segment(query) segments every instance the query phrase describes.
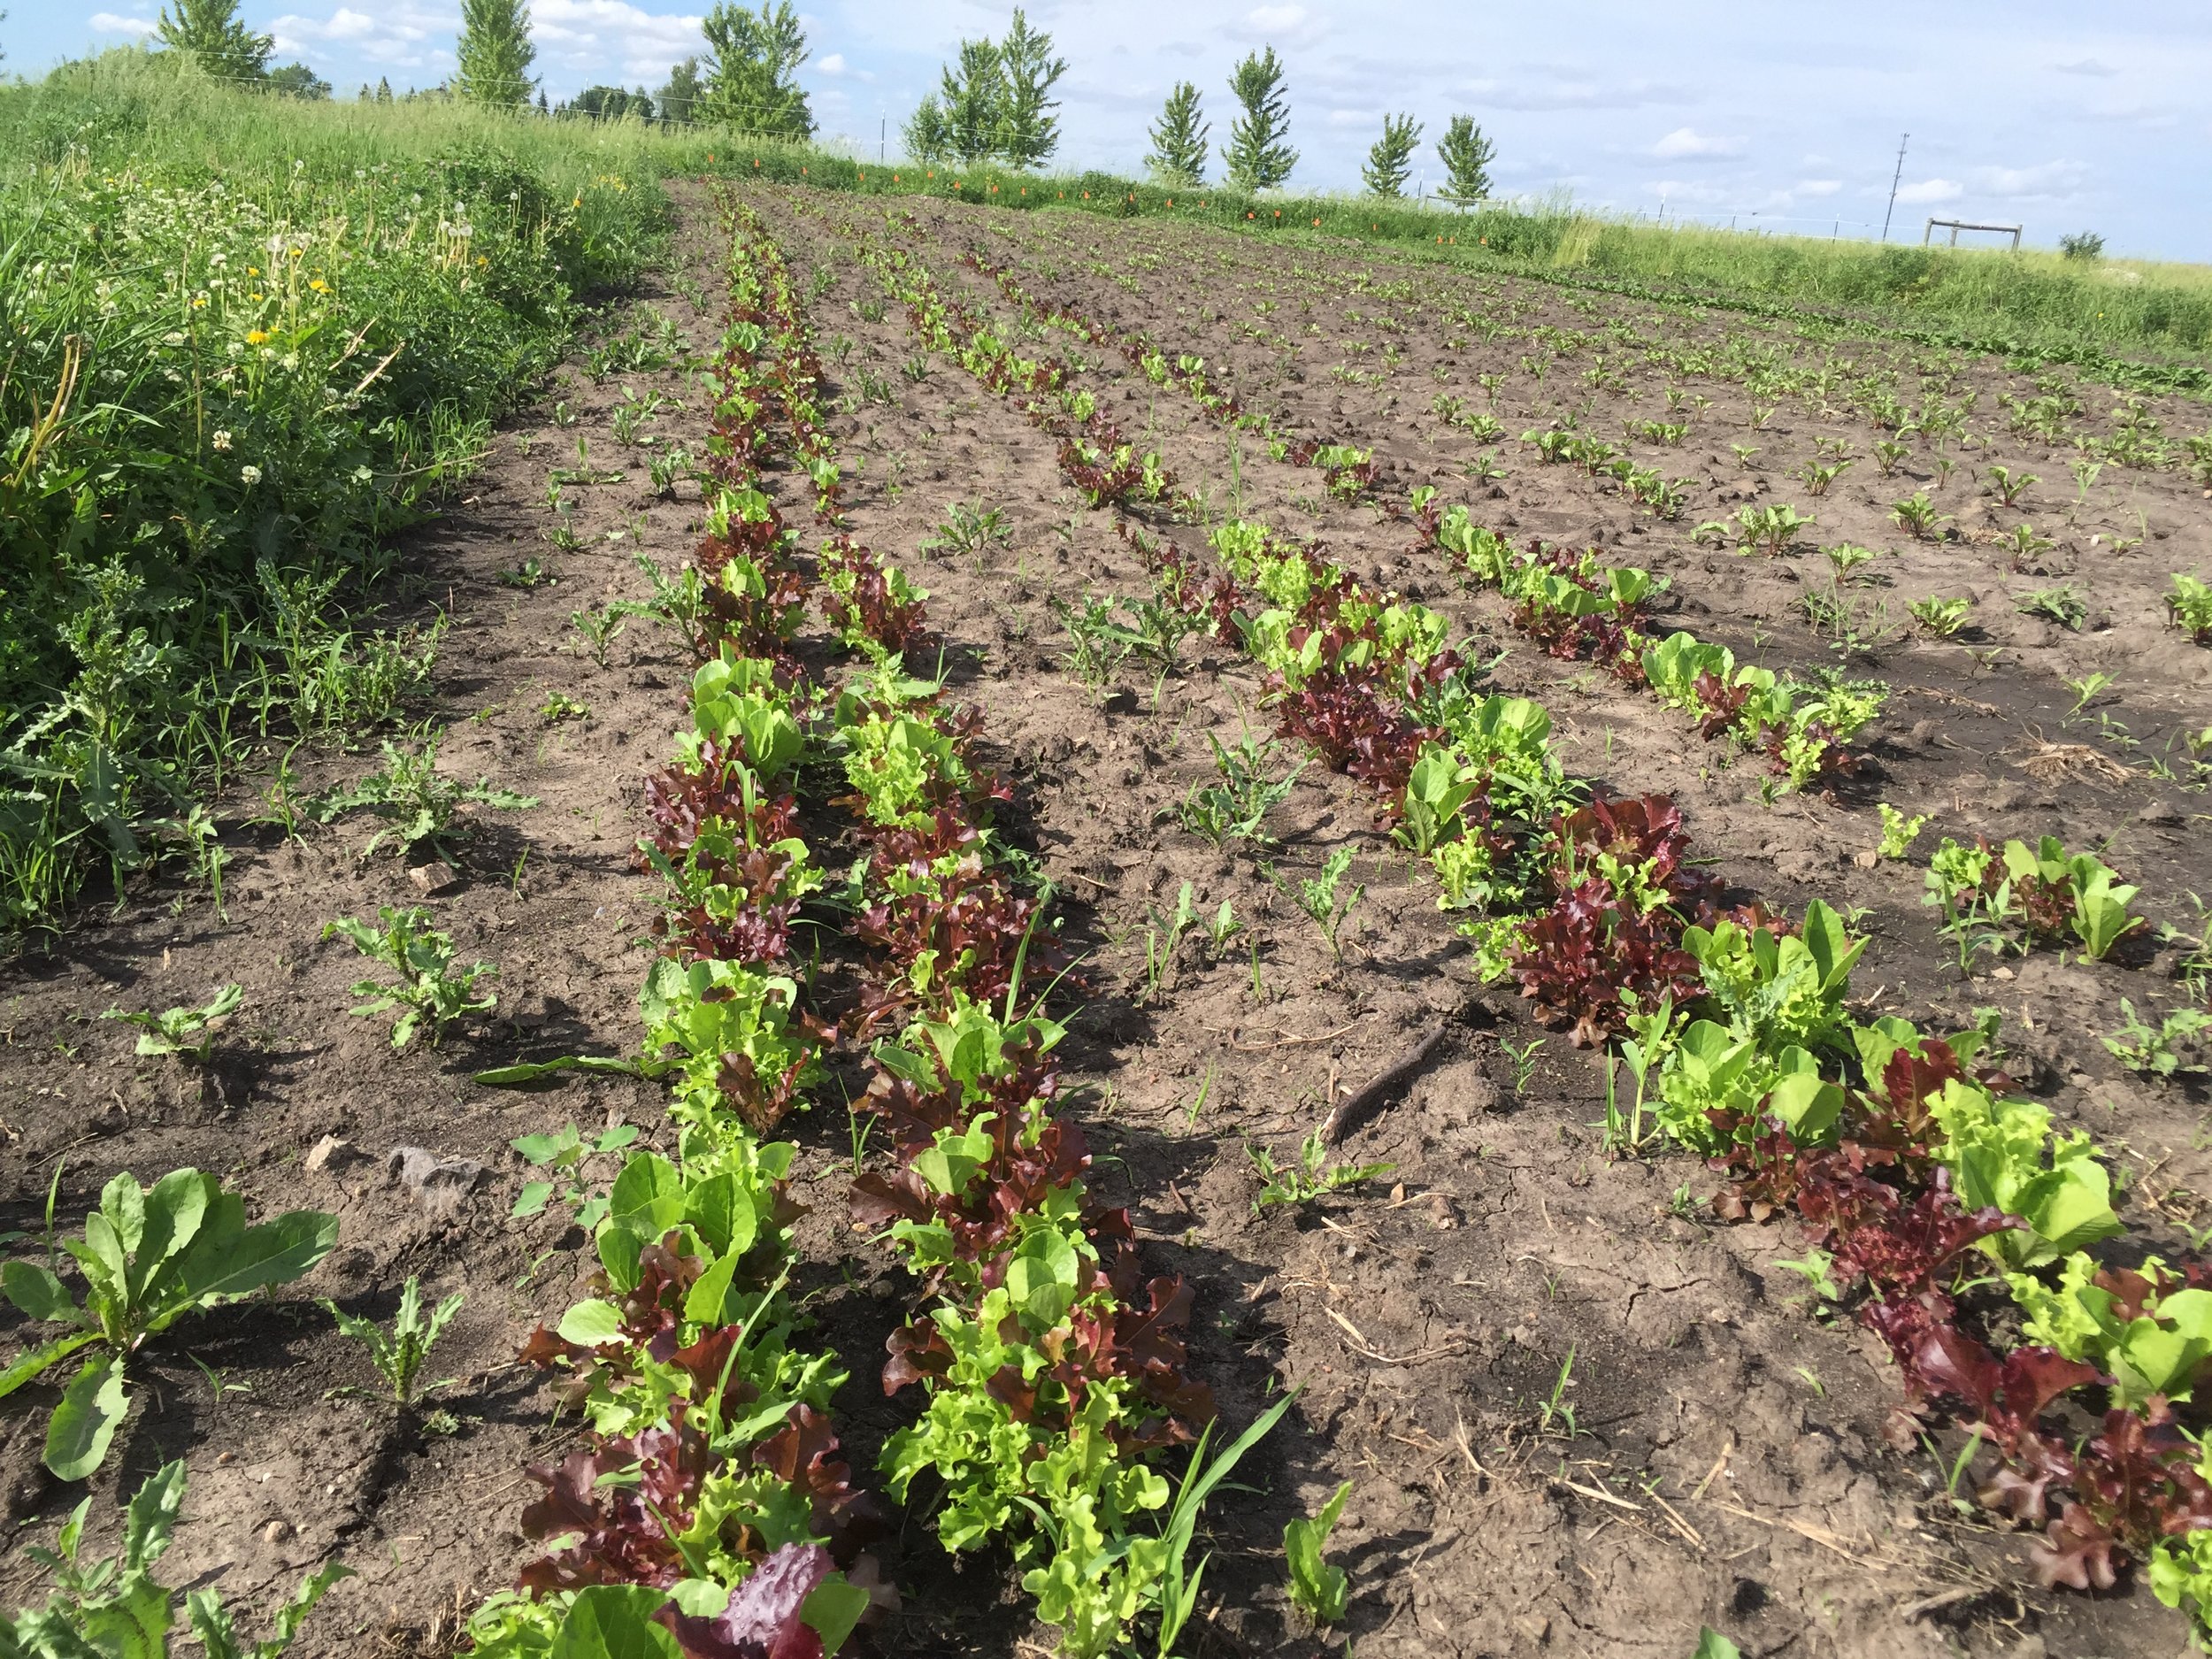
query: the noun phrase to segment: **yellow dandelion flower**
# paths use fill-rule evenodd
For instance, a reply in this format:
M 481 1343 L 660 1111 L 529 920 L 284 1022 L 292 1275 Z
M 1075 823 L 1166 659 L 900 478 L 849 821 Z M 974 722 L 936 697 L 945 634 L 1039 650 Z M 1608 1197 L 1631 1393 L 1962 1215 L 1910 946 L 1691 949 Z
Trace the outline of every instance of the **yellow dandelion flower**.
M 267 331 L 256 329 L 249 332 L 246 337 L 249 345 L 259 346 L 266 342 L 269 337 Z
M 318 278 L 311 281 L 310 286 L 311 289 L 319 293 L 330 293 L 330 286 L 324 279 Z
M 261 273 L 258 267 L 249 265 L 246 272 L 249 276 L 258 276 Z

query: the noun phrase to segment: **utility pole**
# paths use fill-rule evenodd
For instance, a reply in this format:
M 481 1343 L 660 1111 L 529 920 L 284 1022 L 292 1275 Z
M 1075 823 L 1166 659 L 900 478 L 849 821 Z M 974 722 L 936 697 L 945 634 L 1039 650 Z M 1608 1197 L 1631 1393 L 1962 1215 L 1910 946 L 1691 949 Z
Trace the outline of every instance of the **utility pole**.
M 1888 206 L 1886 210 L 1881 240 L 1886 244 L 1889 232 L 1891 219 L 1901 176 L 1902 165 L 1909 135 L 1908 132 L 1901 137 L 1901 142 Z

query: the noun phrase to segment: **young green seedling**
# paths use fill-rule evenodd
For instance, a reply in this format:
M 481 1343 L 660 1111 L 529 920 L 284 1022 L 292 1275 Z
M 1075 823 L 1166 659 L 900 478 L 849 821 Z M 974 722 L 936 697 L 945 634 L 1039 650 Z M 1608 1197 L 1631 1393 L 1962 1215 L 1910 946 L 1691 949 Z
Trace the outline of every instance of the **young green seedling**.
M 1340 893 L 1340 882 L 1354 861 L 1354 849 L 1346 845 L 1332 855 L 1317 878 L 1302 880 L 1295 896 L 1301 908 L 1319 928 L 1331 949 L 1333 959 L 1341 962 L 1341 928 L 1366 891 L 1363 884 L 1354 886 L 1348 895 Z
M 444 1298 L 426 1319 L 421 1313 L 419 1277 L 411 1275 L 403 1285 L 392 1330 L 388 1334 L 373 1320 L 349 1314 L 326 1297 L 321 1302 L 344 1333 L 365 1343 L 376 1371 L 388 1389 L 392 1402 L 403 1408 L 414 1402 L 418 1371 L 442 1333 L 466 1301 L 465 1294 L 457 1292 Z M 447 1386 L 441 1382 L 428 1385 L 430 1390 Z
M 1325 1562 L 1322 1554 L 1354 1484 L 1346 1479 L 1314 1519 L 1293 1518 L 1285 1527 L 1284 1546 L 1288 1568 L 1290 1591 L 1294 1602 L 1318 1625 L 1340 1623 L 1348 1608 L 1348 1578 L 1344 1571 Z
M 393 1024 L 391 1040 L 394 1049 L 405 1049 L 426 1018 L 430 1023 L 432 1046 L 440 1043 L 446 1027 L 466 1014 L 489 1012 L 496 1004 L 495 995 L 476 995 L 479 981 L 497 975 L 496 968 L 481 961 L 456 972 L 450 938 L 429 926 L 433 917 L 427 909 L 383 906 L 379 910 L 380 928 L 349 917 L 338 918 L 325 927 L 323 938 L 342 937 L 395 976 L 389 982 L 364 978 L 350 987 L 353 995 L 371 999 L 349 1011 L 356 1018 L 367 1018 L 397 1008 L 402 1010 Z
M 102 1019 L 120 1019 L 141 1028 L 134 1052 L 142 1056 L 176 1056 L 196 1065 L 204 1066 L 211 1057 L 216 1033 L 242 1003 L 242 987 L 235 982 L 220 987 L 208 1002 L 197 1008 L 173 1007 L 157 1013 L 111 1009 L 103 1013 Z

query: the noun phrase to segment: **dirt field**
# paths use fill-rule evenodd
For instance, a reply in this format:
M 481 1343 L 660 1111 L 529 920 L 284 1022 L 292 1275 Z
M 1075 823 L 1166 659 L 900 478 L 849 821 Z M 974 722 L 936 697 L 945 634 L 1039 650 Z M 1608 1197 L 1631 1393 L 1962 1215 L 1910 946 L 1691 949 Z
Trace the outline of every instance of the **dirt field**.
M 1548 706 L 1567 770 L 1617 794 L 1671 793 L 1730 895 L 1795 912 L 1821 897 L 1870 936 L 1852 1005 L 1950 1030 L 1993 1008 L 2019 1084 L 2120 1161 L 2130 1250 L 2187 1257 L 2212 1190 L 2199 1079 L 2149 1084 L 2105 1051 L 2122 1008 L 2173 1002 L 2181 945 L 2091 961 L 1978 957 L 1969 978 L 1920 897 L 1936 839 L 2058 834 L 2140 884 L 2144 912 L 2196 935 L 2212 841 L 2188 734 L 2212 725 L 2212 659 L 2165 620 L 2167 576 L 2212 558 L 2212 506 L 2183 474 L 2116 465 L 2077 487 L 2065 449 L 2008 432 L 1999 399 L 2049 396 L 1997 360 L 1916 368 L 1913 349 L 1336 251 L 1065 215 L 915 205 L 911 228 L 856 200 L 761 191 L 751 198 L 810 288 L 853 533 L 925 586 L 945 670 L 1018 793 L 1005 833 L 1041 863 L 1089 982 L 1063 1050 L 1104 1199 L 1132 1207 L 1148 1268 L 1194 1284 L 1193 1366 L 1238 1425 L 1289 1385 L 1302 1399 L 1216 1504 L 1198 1653 L 1404 1655 L 1688 1654 L 1708 1624 L 1756 1655 L 2179 1655 L 2187 1626 L 2133 1581 L 2101 1596 L 2037 1590 L 2021 1539 L 1944 1491 L 1961 1432 L 1901 1451 L 1886 1435 L 1897 1374 L 1872 1335 L 1809 1312 L 1793 1227 L 1715 1221 L 1716 1175 L 1686 1155 L 1607 1156 L 1601 1062 L 1531 1021 L 1510 985 L 1479 987 L 1428 872 L 1376 827 L 1372 793 L 1311 764 L 1271 820 L 1279 849 L 1218 852 L 1178 825 L 1175 806 L 1215 772 L 1208 740 L 1273 729 L 1253 664 L 1201 638 L 1162 680 L 1128 672 L 1097 697 L 1065 670 L 1056 600 L 1148 590 L 1140 557 L 1061 477 L 1055 441 L 910 333 L 851 240 L 904 247 L 1012 342 L 1088 363 L 1081 381 L 1200 498 L 1322 542 L 1339 563 L 1442 611 L 1499 662 L 1490 683 Z M 444 770 L 538 797 L 526 811 L 480 811 L 458 879 L 426 895 L 354 818 L 288 841 L 249 827 L 265 778 L 231 802 L 224 916 L 200 892 L 142 891 L 4 968 L 6 1225 L 38 1236 L 53 1169 L 72 1227 L 114 1171 L 220 1170 L 263 1211 L 310 1203 L 341 1216 L 341 1246 L 305 1284 L 183 1326 L 147 1350 L 137 1409 L 95 1486 L 96 1513 L 171 1455 L 188 1460 L 192 1495 L 169 1574 L 265 1604 L 333 1553 L 359 1570 L 311 1624 L 301 1652 L 446 1653 L 462 1612 L 522 1561 L 523 1470 L 574 1440 L 514 1356 L 526 1333 L 580 1294 L 582 1235 L 551 1216 L 512 1222 L 519 1135 L 623 1119 L 664 1135 L 655 1087 L 594 1076 L 526 1092 L 475 1087 L 472 1071 L 518 1058 L 634 1050 L 657 891 L 632 864 L 642 774 L 664 759 L 691 664 L 682 640 L 640 618 L 596 665 L 566 621 L 580 606 L 649 593 L 634 553 L 674 569 L 698 534 L 696 488 L 657 495 L 611 424 L 626 388 L 669 396 L 653 434 L 699 449 L 705 399 L 681 371 L 592 379 L 572 366 L 440 524 L 406 546 L 404 616 L 451 618 L 436 677 Z M 1285 434 L 1372 449 L 1386 501 L 1429 483 L 1517 541 L 1539 535 L 1672 578 L 1655 613 L 1777 669 L 1838 663 L 1891 691 L 1861 771 L 1837 792 L 1762 800 L 1759 775 L 1647 695 L 1534 648 L 1406 523 L 1244 442 L 1110 351 L 1023 314 L 961 257 L 976 249 L 1058 304 L 1197 357 Z M 845 1219 L 854 1151 L 835 1086 L 787 1128 L 802 1144 L 803 1287 L 853 1376 L 837 1406 L 856 1472 L 912 1409 L 875 1386 L 876 1356 L 903 1314 L 903 1276 Z M 495 1016 L 396 1056 L 379 1022 L 347 1018 L 358 961 L 325 923 L 417 901 L 499 974 Z M 996 1562 L 948 1561 L 919 1520 L 895 1518 L 881 1552 L 907 1609 L 870 1636 L 880 1653 L 1010 1655 L 1042 1639 Z M 435 1356 L 449 1432 L 331 1389 L 371 1378 L 311 1296 L 387 1316 L 408 1274 L 470 1302 Z M 1517 434 L 1586 404 L 1585 430 L 1681 420 L 1684 435 L 1629 449 L 1686 484 L 1679 518 L 1657 519 L 1585 470 L 1546 464 Z M 1348 1128 L 1337 1156 L 1390 1170 L 1318 1202 L 1258 1208 L 1250 1142 L 1287 1157 L 1335 1102 L 1417 1050 L 1418 1063 Z M 1907 402 L 1978 396 L 1948 482 L 1924 441 L 1883 479 L 1846 380 L 1893 374 Z M 146 1059 L 102 1010 L 194 1002 L 233 979 L 247 998 L 208 1081 Z M 1283 1592 L 1281 1530 L 1348 1479 L 1354 1493 L 1331 1546 L 1355 1593 L 1341 1632 L 1316 1637 Z M 73 1504 L 39 1464 L 42 1411 L 6 1419 L 7 1592 L 31 1600 L 39 1573 L 25 1555 Z M 719 328 L 719 234 L 703 194 L 684 188 L 677 267 L 644 298 L 705 350 Z M 1663 349 L 1846 357 L 1831 411 L 1650 362 Z M 1283 892 L 1348 845 L 1364 892 L 1336 956 Z M 1695 540 L 1699 523 L 1779 501 L 1817 517 L 1785 557 L 1746 558 Z M 1218 954 L 1195 932 L 1149 984 L 1145 948 L 1188 882 L 1202 918 L 1227 901 L 1247 930 Z M 581 438 L 624 481 L 572 488 L 580 549 L 549 548 L 546 479 Z M 1008 537 L 975 555 L 921 546 L 955 503 L 1003 511 Z M 1970 596 L 1973 622 L 1953 641 L 1912 631 L 1905 600 Z M 1912 858 L 1878 860 L 1877 799 L 1931 820 Z M 1800 602 L 1832 590 L 1864 647 L 1841 659 Z M 2015 609 L 2029 592 L 2071 582 L 2086 608 L 2078 630 Z M 1888 507 L 1923 487 L 1950 521 L 1941 540 L 1909 536 Z M 301 754 L 306 788 L 358 777 L 370 756 Z M 1841 441 L 1860 458 L 1816 500 L 1797 476 Z M 1522 365 L 1541 328 L 1588 334 L 1540 378 Z M 1481 441 L 1433 412 L 1440 393 L 1494 417 L 1503 435 Z M 1887 554 L 1832 588 L 1822 549 L 1842 541 Z M 1985 480 L 1991 464 L 2041 475 L 2008 508 Z M 2177 432 L 2202 408 L 2154 397 L 2144 411 Z M 838 869 L 852 851 L 824 810 L 817 842 Z M 2050 544 L 2020 555 L 1997 535 L 2027 519 Z M 797 523 L 813 498 L 802 471 L 777 495 Z M 554 690 L 589 706 L 570 719 L 541 712 Z M 530 557 L 557 580 L 503 584 Z M 1486 342 L 1456 311 L 1511 327 Z M 2118 400 L 2083 387 L 2087 422 Z

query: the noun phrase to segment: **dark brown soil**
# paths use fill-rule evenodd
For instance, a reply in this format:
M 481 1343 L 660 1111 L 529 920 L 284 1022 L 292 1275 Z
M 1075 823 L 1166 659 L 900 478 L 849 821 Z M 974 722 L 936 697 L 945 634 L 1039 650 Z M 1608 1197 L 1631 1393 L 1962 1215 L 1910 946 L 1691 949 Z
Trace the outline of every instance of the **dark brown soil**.
M 1358 786 L 1310 769 L 1274 818 L 1279 848 L 1217 853 L 1177 824 L 1173 808 L 1213 772 L 1207 737 L 1260 729 L 1259 683 L 1241 657 L 1198 648 L 1157 688 L 1126 678 L 1101 700 L 1064 672 L 1049 605 L 1088 588 L 1141 593 L 1147 579 L 1102 514 L 1061 481 L 1051 441 L 941 358 L 926 362 L 835 226 L 881 216 L 834 196 L 756 199 L 802 277 L 811 275 L 855 534 L 928 588 L 943 658 L 1023 797 L 1009 825 L 1064 895 L 1091 988 L 1065 1048 L 1106 1196 L 1132 1205 L 1149 1263 L 1194 1280 L 1195 1365 L 1241 1425 L 1284 1386 L 1305 1391 L 1210 1515 L 1213 1553 L 1198 1651 L 1222 1654 L 1688 1654 L 1702 1623 L 1751 1653 L 2170 1655 L 2184 1649 L 2183 1623 L 2136 1585 L 2103 1598 L 2033 1589 L 2022 1542 L 1946 1500 L 1937 1456 L 1892 1449 L 1894 1371 L 1862 1333 L 1809 1317 L 1782 1259 L 1804 1248 L 1784 1226 L 1721 1226 L 1698 1203 L 1716 1183 L 1694 1161 L 1611 1159 L 1601 1142 L 1604 1079 L 1589 1055 L 1543 1036 L 1504 987 L 1484 990 L 1421 872 L 1375 828 Z M 242 827 L 257 800 L 232 802 L 227 918 L 201 892 L 162 888 L 86 919 L 0 985 L 9 1048 L 3 1225 L 35 1232 L 56 1159 L 73 1227 L 110 1173 L 219 1170 L 261 1210 L 316 1204 L 342 1216 L 341 1249 L 303 1286 L 180 1328 L 152 1347 L 137 1409 L 93 1487 L 104 1538 L 118 1496 L 168 1455 L 191 1469 L 188 1505 L 167 1575 L 267 1606 L 309 1563 L 341 1555 L 362 1575 L 334 1592 L 301 1651 L 444 1653 L 456 1607 L 505 1582 L 521 1560 L 522 1469 L 569 1436 L 511 1355 L 534 1322 L 572 1300 L 584 1269 L 558 1219 L 507 1217 L 523 1174 L 515 1136 L 615 1118 L 661 1121 L 645 1085 L 580 1078 L 541 1093 L 477 1087 L 484 1065 L 569 1052 L 622 1053 L 638 1038 L 634 995 L 651 954 L 652 882 L 631 871 L 642 773 L 664 758 L 688 659 L 680 641 L 643 620 L 616 641 L 606 666 L 563 648 L 571 611 L 648 586 L 632 559 L 687 555 L 696 490 L 658 499 L 611 419 L 625 386 L 684 403 L 652 428 L 699 449 L 706 419 L 700 390 L 683 374 L 621 375 L 596 386 L 580 370 L 501 435 L 467 499 L 404 549 L 419 605 L 454 618 L 438 668 L 444 766 L 542 803 L 480 816 L 459 881 L 425 897 L 396 864 L 357 859 L 360 824 L 311 832 L 303 845 Z M 1662 523 L 1512 442 L 1479 447 L 1427 412 L 1439 388 L 1486 407 L 1476 374 L 1506 374 L 1497 412 L 1509 434 L 1579 403 L 1576 357 L 1540 386 L 1516 367 L 1527 340 L 1455 343 L 1448 307 L 1526 308 L 1514 326 L 1593 328 L 1572 291 L 1457 276 L 1345 250 L 921 204 L 918 248 L 941 284 L 1022 332 L 997 288 L 955 261 L 971 243 L 1021 265 L 1032 288 L 1201 356 L 1287 431 L 1374 448 L 1396 486 L 1431 480 L 1516 534 L 1602 546 L 1672 577 L 1684 624 L 1742 654 L 1800 669 L 1834 658 L 1790 603 L 1826 564 L 1811 549 L 1769 564 L 1692 544 L 1698 521 L 1733 510 L 1735 491 L 1818 512 L 1822 542 L 1893 549 L 1884 596 L 1974 592 L 1987 667 L 1957 644 L 1886 645 L 1855 672 L 1894 690 L 1848 798 L 1762 804 L 1753 764 L 1732 764 L 1645 695 L 1543 657 L 1374 509 L 1326 497 L 1314 474 L 1241 452 L 1178 395 L 1039 327 L 1192 490 L 1320 537 L 1333 557 L 1448 611 L 1497 649 L 1499 687 L 1543 700 L 1571 769 L 1624 792 L 1667 789 L 1682 801 L 1701 849 L 1736 889 L 1793 910 L 1815 895 L 1863 910 L 1864 1011 L 2004 1016 L 2004 1038 L 2039 1096 L 2133 1168 L 2124 1211 L 2137 1239 L 2170 1258 L 2212 1187 L 2195 1084 L 2154 1088 L 2123 1071 L 2099 1042 L 2120 1002 L 2170 1003 L 2177 954 L 2061 967 L 2046 953 L 1964 979 L 1920 902 L 1918 864 L 1872 860 L 1876 798 L 1931 816 L 1922 860 L 1939 836 L 2062 834 L 2144 885 L 2142 909 L 2196 932 L 2185 895 L 2212 873 L 2201 791 L 2152 777 L 2163 744 L 2212 720 L 2212 659 L 2164 627 L 2155 596 L 2203 557 L 2212 520 L 2193 486 L 2111 467 L 2050 556 L 2069 566 L 2098 613 L 2079 634 L 2043 627 L 1993 595 L 2027 583 L 1977 541 L 1911 544 L 1882 518 L 1893 481 L 1863 462 L 1817 503 L 1784 475 L 1812 457 L 1815 434 L 1865 450 L 1874 434 L 1788 403 L 1758 434 L 1741 383 L 1694 382 L 1711 402 L 1671 454 L 1639 445 L 1638 459 L 1695 475 L 1678 523 Z M 842 1224 L 851 1154 L 840 1095 L 794 1123 L 822 1331 L 855 1374 L 837 1403 L 858 1471 L 911 1406 L 874 1385 L 904 1285 Z M 350 948 L 320 938 L 336 915 L 426 902 L 461 949 L 501 970 L 497 1013 L 395 1056 L 378 1022 L 349 1019 Z M 878 1636 L 884 1653 L 1010 1654 L 1041 1638 L 987 1559 L 950 1573 L 919 1513 L 894 1534 L 908 1612 Z M 471 1302 L 436 1355 L 453 1432 L 326 1390 L 371 1379 L 310 1296 L 388 1315 L 400 1282 Z M 1440 1027 L 1410 1082 L 1350 1130 L 1339 1156 L 1394 1166 L 1338 1196 L 1256 1216 L 1248 1141 L 1287 1156 L 1344 1089 L 1385 1071 Z M 162 1008 L 235 978 L 247 1010 L 226 1034 L 213 1083 L 133 1055 L 110 1006 Z M 1348 1479 L 1355 1488 L 1331 1554 L 1351 1571 L 1354 1609 L 1340 1635 L 1320 1640 L 1290 1610 L 1280 1530 Z M 2024 507 L 2051 534 L 2070 498 L 2064 458 L 2020 450 L 1994 396 L 2030 391 L 2000 363 L 1967 363 L 1992 441 L 1938 497 L 1960 526 L 1990 527 L 1962 477 L 1992 459 L 2043 473 Z M 682 192 L 679 272 L 649 295 L 703 351 L 711 348 L 719 237 L 703 198 Z M 1365 885 L 1340 961 L 1280 890 L 1350 844 Z M 51 1486 L 36 1460 L 42 1411 L 7 1418 L 5 1500 L 40 1542 L 81 1494 Z M 588 547 L 544 544 L 546 473 L 588 438 L 624 483 L 571 488 Z M 1164 929 L 1183 883 L 1245 929 L 1217 959 L 1194 935 L 1147 987 L 1147 931 Z M 1002 549 L 923 552 L 954 501 L 1002 509 L 1011 535 Z M 384 1161 L 396 1146 L 477 1162 L 475 1182 L 417 1197 Z M 1587 428 L 1666 415 L 1661 373 L 1623 362 L 1633 390 L 1599 394 Z M 1377 386 L 1337 382 L 1338 339 L 1395 347 Z M 1687 338 L 1770 337 L 1737 318 L 1668 314 Z M 2097 667 L 2116 687 L 2069 725 L 2064 680 Z M 1493 447 L 1509 477 L 1485 496 L 1461 467 Z M 19 1601 L 38 1594 L 20 1541 L 0 1567 Z M 541 557 L 558 580 L 508 588 L 501 572 Z M 315 784 L 359 776 L 373 763 L 330 753 Z M 303 1170 L 326 1134 L 362 1161 Z M 591 714 L 553 724 L 538 711 L 557 688 Z M 780 504 L 803 524 L 810 490 L 783 480 Z M 1371 353 L 1343 354 L 1360 373 L 1383 373 Z

